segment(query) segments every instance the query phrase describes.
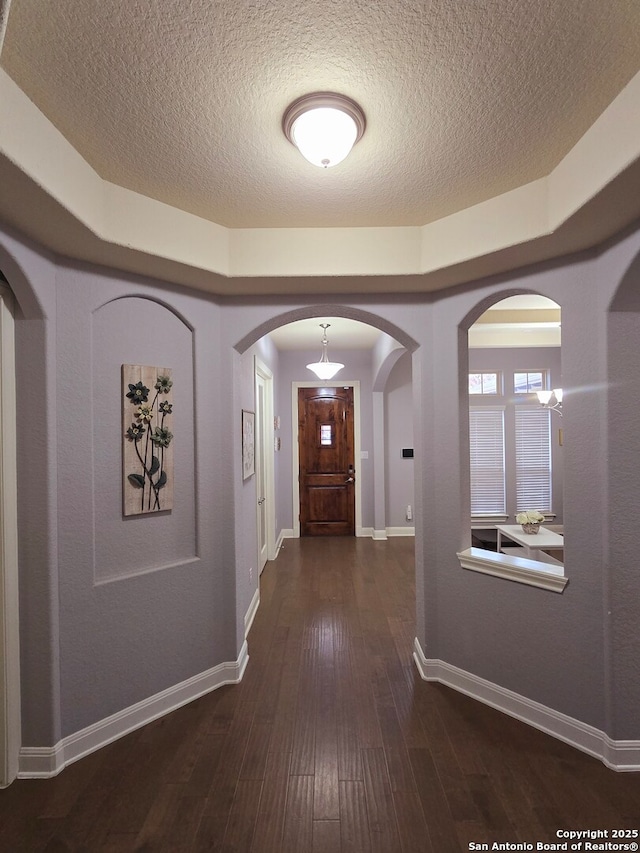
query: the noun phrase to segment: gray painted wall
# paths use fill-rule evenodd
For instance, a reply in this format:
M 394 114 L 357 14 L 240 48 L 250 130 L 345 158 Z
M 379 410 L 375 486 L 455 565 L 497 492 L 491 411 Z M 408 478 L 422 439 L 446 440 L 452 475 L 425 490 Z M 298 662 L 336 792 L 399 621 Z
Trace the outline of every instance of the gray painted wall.
M 624 739 L 640 738 L 639 632 L 635 604 L 640 598 L 640 579 L 635 558 L 638 506 L 638 305 L 614 315 L 606 312 L 621 280 L 630 293 L 640 289 L 639 266 L 629 267 L 640 251 L 640 232 L 633 232 L 596 254 L 567 259 L 429 297 L 393 295 L 370 297 L 223 301 L 104 270 L 58 264 L 14 235 L 0 234 L 0 266 L 17 296 L 20 309 L 17 326 L 20 508 L 20 564 L 24 745 L 43 746 L 224 661 L 236 660 L 244 635 L 243 620 L 252 589 L 243 575 L 251 547 L 247 503 L 256 497 L 241 482 L 240 411 L 249 401 L 246 353 L 270 328 L 301 316 L 342 315 L 373 323 L 412 350 L 418 638 L 427 657 L 447 662 Z M 562 377 L 565 390 L 564 507 L 568 588 L 560 595 L 460 569 L 455 551 L 469 545 L 466 328 L 492 303 L 516 292 L 538 292 L 559 302 L 563 313 Z M 167 352 L 175 362 L 184 412 L 182 466 L 179 508 L 165 526 L 135 524 L 117 516 L 119 459 L 109 424 L 120 404 L 120 362 L 165 363 Z M 279 357 L 276 411 L 282 418 L 283 447 L 278 476 L 282 503 L 288 482 L 284 403 L 292 378 L 305 378 L 304 356 Z M 365 381 L 353 353 L 332 353 L 348 364 L 344 374 Z M 286 525 L 287 509 L 278 504 L 279 525 Z M 363 506 L 363 524 L 370 525 L 371 506 Z M 146 571 L 134 575 L 137 553 Z
M 386 384 L 384 393 L 385 407 L 386 461 L 386 518 L 388 527 L 413 527 L 414 521 L 406 521 L 406 507 L 414 504 L 414 459 L 402 458 L 402 448 L 414 448 L 413 425 L 413 403 L 411 357 L 409 353 L 404 353 L 393 367 Z

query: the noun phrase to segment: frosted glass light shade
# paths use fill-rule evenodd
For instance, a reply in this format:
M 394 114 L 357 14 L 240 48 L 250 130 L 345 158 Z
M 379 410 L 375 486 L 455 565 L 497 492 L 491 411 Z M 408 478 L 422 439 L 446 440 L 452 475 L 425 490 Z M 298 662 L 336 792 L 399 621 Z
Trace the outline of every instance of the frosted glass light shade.
M 318 362 L 307 364 L 306 367 L 312 371 L 322 380 L 330 380 L 338 371 L 344 367 L 345 364 L 329 361 L 328 356 L 328 340 L 326 331 L 331 325 L 327 323 L 323 323 L 319 325 L 323 330 L 323 336 L 321 341 L 322 345 L 322 355 Z
M 360 107 L 353 101 L 345 96 L 332 93 L 315 93 L 298 99 L 289 106 L 283 118 L 283 132 L 309 162 L 323 168 L 335 166 L 346 158 L 353 146 L 363 135 L 365 127 L 365 117 Z
M 541 390 L 536 392 L 539 402 L 543 405 L 548 405 L 551 398 L 553 392 L 549 390 Z
M 344 364 L 325 361 L 321 361 L 318 362 L 307 364 L 306 367 L 311 370 L 322 380 L 328 380 L 333 378 L 339 370 L 343 368 Z
M 341 110 L 332 108 L 317 108 L 304 113 L 297 118 L 292 127 L 292 135 L 295 145 L 309 162 L 317 166 L 326 168 L 342 162 L 349 154 L 356 140 L 357 128 L 353 119 Z

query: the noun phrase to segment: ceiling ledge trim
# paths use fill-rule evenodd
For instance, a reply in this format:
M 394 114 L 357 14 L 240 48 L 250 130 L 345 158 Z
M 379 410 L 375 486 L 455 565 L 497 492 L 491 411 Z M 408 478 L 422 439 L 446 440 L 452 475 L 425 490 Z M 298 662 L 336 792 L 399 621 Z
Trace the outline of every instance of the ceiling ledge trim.
M 48 233 L 45 215 L 39 223 L 36 211 L 28 224 L 11 217 L 10 200 L 0 214 L 10 224 L 29 233 L 50 249 L 67 255 L 73 242 L 73 256 L 81 260 L 108 262 L 112 250 L 116 266 L 138 272 L 153 269 L 154 274 L 217 293 L 242 292 L 224 279 L 366 276 L 425 276 L 412 281 L 411 290 L 434 290 L 476 277 L 515 267 L 545 255 L 530 247 L 559 229 L 640 158 L 640 74 L 636 75 L 556 168 L 548 176 L 425 226 L 380 228 L 264 229 L 229 229 L 103 180 L 0 68 L 0 154 L 17 167 L 24 180 L 40 188 L 85 229 L 88 239 L 63 240 Z M 567 249 L 558 243 L 546 256 L 586 246 L 576 244 Z M 581 240 L 598 240 L 596 228 Z M 160 273 L 163 262 L 167 263 L 167 276 Z

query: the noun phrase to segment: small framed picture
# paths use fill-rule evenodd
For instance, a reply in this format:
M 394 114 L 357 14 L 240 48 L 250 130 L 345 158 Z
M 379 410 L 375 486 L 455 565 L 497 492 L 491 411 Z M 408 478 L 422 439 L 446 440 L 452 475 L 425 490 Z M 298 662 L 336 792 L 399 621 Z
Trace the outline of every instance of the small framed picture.
M 249 479 L 255 472 L 255 413 L 251 411 L 242 410 L 242 451 L 243 473 L 243 480 Z

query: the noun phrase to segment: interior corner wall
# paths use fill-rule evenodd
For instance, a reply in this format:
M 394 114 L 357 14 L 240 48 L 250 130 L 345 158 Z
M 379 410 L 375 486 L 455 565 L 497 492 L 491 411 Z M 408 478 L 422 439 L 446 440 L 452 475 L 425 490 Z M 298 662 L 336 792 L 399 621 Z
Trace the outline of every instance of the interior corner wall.
M 640 311 L 613 311 L 608 316 L 609 364 L 608 403 L 608 448 L 609 470 L 608 499 L 609 559 L 610 571 L 606 604 L 611 633 L 608 660 L 612 692 L 616 699 L 610 707 L 612 735 L 620 739 L 639 738 L 637 710 L 640 706 L 640 631 L 638 627 L 638 603 L 640 599 L 640 576 L 637 557 L 637 520 L 640 514 L 639 486 L 640 482 L 640 430 L 637 425 L 640 407 Z M 637 291 L 640 285 L 640 273 L 632 285 Z
M 386 526 L 392 528 L 414 528 L 414 520 L 407 520 L 406 515 L 407 506 L 414 506 L 414 458 L 403 458 L 401 450 L 414 447 L 413 400 L 411 354 L 405 351 L 392 369 L 384 389 L 385 410 L 386 502 Z
M 239 625 L 243 625 L 259 587 L 257 540 L 257 506 L 256 479 L 255 475 L 242 481 L 241 469 L 236 477 L 241 484 L 240 490 L 239 511 L 242 522 L 239 532 L 236 553 L 237 577 L 237 616 Z M 239 399 L 238 410 L 234 412 L 234 429 L 237 434 L 241 434 L 242 410 L 256 412 L 255 389 L 255 357 L 259 358 L 273 374 L 274 390 L 274 406 L 277 399 L 277 390 L 279 383 L 279 354 L 269 337 L 264 337 L 238 357 L 237 380 L 234 384 L 237 388 Z M 281 453 L 274 452 L 274 472 L 276 500 L 275 525 L 275 537 L 279 534 L 278 497 L 280 478 L 280 465 Z M 272 452 L 271 448 L 266 448 L 267 453 Z

